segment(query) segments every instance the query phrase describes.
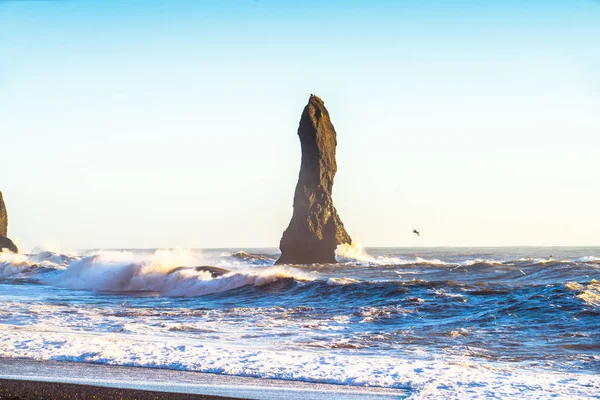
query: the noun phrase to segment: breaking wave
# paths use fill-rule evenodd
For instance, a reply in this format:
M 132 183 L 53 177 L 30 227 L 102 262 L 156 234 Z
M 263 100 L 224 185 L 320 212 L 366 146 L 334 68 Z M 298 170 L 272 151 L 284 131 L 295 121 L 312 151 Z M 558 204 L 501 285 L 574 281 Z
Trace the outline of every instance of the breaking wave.
M 419 257 L 410 260 L 391 256 L 372 256 L 368 254 L 362 245 L 357 242 L 352 242 L 352 244 L 342 244 L 337 246 L 336 251 L 336 259 L 338 262 L 354 264 L 366 266 L 404 265 L 415 264 L 448 265 L 446 262 L 436 259 L 426 259 Z
M 525 284 L 549 284 L 565 282 L 565 277 L 574 282 L 589 282 L 589 274 L 600 270 L 600 258 L 593 256 L 577 257 L 565 260 L 557 260 L 553 258 L 530 258 L 518 257 L 506 260 L 476 257 L 454 261 L 436 258 L 385 256 L 387 255 L 370 256 L 359 243 L 338 246 L 336 254 L 339 263 L 334 265 L 286 266 L 274 266 L 276 255 L 247 253 L 242 251 L 222 253 L 218 256 L 205 256 L 201 251 L 184 249 L 145 251 L 93 251 L 80 254 L 63 254 L 46 251 L 30 255 L 6 253 L 0 253 L 0 281 L 21 280 L 71 289 L 110 292 L 149 292 L 159 295 L 177 297 L 193 297 L 225 292 L 247 286 L 261 286 L 288 279 L 298 282 L 321 280 L 329 286 L 355 286 L 361 284 L 379 284 L 390 281 L 394 286 L 399 282 L 451 282 L 457 278 L 465 283 L 484 282 L 499 284 L 505 282 Z M 582 291 L 581 298 L 585 298 L 587 303 L 593 305 L 600 302 L 596 283 Z M 194 267 L 204 265 L 218 266 L 227 270 L 220 276 L 213 276 L 210 272 Z M 354 275 L 358 267 L 362 273 L 361 279 Z
M 581 300 L 588 305 L 595 307 L 600 308 L 600 284 L 593 278 L 592 281 L 588 283 L 567 282 L 565 286 L 566 289 L 577 292 L 577 298 Z
M 239 268 L 213 278 L 210 272 L 194 269 L 195 265 L 202 265 L 202 253 L 185 250 L 158 250 L 149 254 L 143 254 L 126 251 L 102 251 L 92 255 L 76 257 L 46 252 L 30 256 L 4 253 L 0 254 L 0 279 L 29 279 L 36 278 L 38 282 L 64 288 L 110 292 L 151 292 L 166 296 L 181 297 L 191 297 L 223 292 L 249 285 L 256 286 L 266 285 L 281 279 L 310 280 L 314 279 L 310 273 L 283 266 L 260 268 Z

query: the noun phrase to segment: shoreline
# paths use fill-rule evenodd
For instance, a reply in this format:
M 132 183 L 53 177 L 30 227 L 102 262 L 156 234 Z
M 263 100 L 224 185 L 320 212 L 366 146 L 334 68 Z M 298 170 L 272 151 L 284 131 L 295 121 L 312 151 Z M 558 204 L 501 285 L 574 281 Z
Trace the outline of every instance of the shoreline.
M 18 379 L 6 379 L 0 378 L 0 400 L 58 400 L 62 399 L 79 400 L 117 399 L 128 400 L 171 400 L 176 393 L 177 399 L 184 400 L 236 400 L 241 398 L 226 397 L 210 395 L 155 391 L 136 389 L 127 389 L 103 386 L 57 382 L 42 381 Z
M 96 399 L 172 399 L 175 392 L 178 399 L 186 400 L 207 399 L 221 400 L 232 399 L 262 399 L 266 400 L 283 398 L 292 400 L 327 399 L 342 400 L 359 399 L 395 399 L 408 397 L 409 393 L 404 390 L 296 381 L 245 377 L 164 369 L 106 365 L 74 362 L 70 361 L 38 361 L 27 359 L 0 358 L 0 400 L 57 399 L 75 399 L 79 400 Z

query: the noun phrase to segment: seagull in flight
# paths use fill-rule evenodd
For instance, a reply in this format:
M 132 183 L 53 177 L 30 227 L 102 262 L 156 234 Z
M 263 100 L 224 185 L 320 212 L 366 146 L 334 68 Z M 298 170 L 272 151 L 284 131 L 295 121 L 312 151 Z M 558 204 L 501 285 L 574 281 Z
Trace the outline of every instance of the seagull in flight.
M 416 234 L 416 235 L 420 236 L 420 232 L 415 229 L 413 229 L 412 233 Z

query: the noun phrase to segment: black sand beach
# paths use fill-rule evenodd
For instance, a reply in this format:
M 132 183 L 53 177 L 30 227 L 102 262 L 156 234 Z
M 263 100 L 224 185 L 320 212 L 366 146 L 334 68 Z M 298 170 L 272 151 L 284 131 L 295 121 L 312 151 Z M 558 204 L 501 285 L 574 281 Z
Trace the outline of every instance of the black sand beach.
M 0 400 L 15 399 L 72 399 L 81 400 L 92 399 L 96 400 L 107 399 L 184 399 L 255 399 L 272 400 L 286 399 L 290 400 L 331 399 L 339 400 L 366 399 L 375 399 L 379 400 L 405 398 L 409 394 L 401 390 L 367 387 L 362 387 L 255 378 L 161 369 L 115 366 L 59 361 L 38 361 L 22 359 L 5 359 L 0 357 Z
M 162 392 L 131 389 L 123 389 L 98 386 L 51 382 L 19 380 L 0 379 L 0 400 L 58 400 L 62 399 L 79 400 L 119 399 L 122 400 L 170 400 L 176 398 L 182 400 L 210 400 L 217 399 L 222 400 L 234 398 L 206 395 Z

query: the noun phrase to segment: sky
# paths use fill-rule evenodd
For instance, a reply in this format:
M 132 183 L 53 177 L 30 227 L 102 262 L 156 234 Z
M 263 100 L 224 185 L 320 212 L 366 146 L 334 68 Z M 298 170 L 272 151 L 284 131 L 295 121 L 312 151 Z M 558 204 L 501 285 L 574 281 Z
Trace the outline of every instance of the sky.
M 9 236 L 23 249 L 147 248 L 166 247 L 276 247 L 289 222 L 301 155 L 297 129 L 302 110 L 312 92 L 324 100 L 338 134 L 338 169 L 332 198 L 352 239 L 366 246 L 600 245 L 600 2 L 591 0 L 447 1 L 426 0 L 370 1 L 199 1 L 74 0 L 34 1 L 0 0 L 0 186 L 9 212 Z M 420 238 L 410 232 L 414 227 L 422 232 Z

